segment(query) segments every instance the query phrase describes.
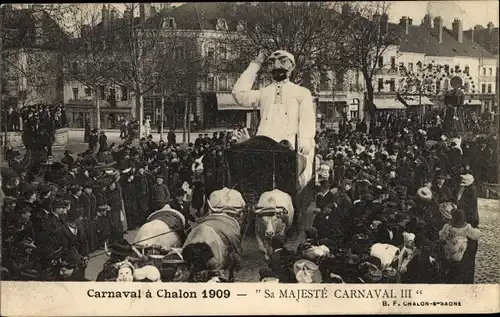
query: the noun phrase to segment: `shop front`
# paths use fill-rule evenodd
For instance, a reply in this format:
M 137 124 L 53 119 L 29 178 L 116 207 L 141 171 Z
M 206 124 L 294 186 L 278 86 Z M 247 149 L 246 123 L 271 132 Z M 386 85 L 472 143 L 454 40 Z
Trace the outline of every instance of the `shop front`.
M 97 110 L 93 100 L 73 100 L 65 104 L 69 128 L 84 128 L 86 122 L 89 122 L 91 127 L 97 127 Z M 111 107 L 105 102 L 101 101 L 103 104 L 100 109 L 100 117 L 101 129 L 119 129 L 119 123 L 122 116 L 128 120 L 132 119 L 132 107 Z
M 373 103 L 377 112 L 379 116 L 393 115 L 398 116 L 404 113 L 406 109 L 405 105 L 402 103 L 396 98 L 392 97 L 383 98 L 381 97 L 376 97 L 378 98 L 374 98 Z

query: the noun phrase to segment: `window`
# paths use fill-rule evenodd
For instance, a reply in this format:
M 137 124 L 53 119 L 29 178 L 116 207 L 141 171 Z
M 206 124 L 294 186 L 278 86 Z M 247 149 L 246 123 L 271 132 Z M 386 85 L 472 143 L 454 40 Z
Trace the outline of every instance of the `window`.
M 105 98 L 105 86 L 101 85 L 99 89 L 100 89 L 100 93 L 99 96 L 100 94 L 99 98 L 102 100 L 106 99 Z
M 446 73 L 448 73 L 450 69 L 449 65 L 445 65 L 444 68 Z
M 492 93 L 492 85 L 490 84 L 488 84 L 487 93 L 490 94 Z
M 413 72 L 413 63 L 409 63 L 408 66 L 408 68 L 409 72 Z
M 78 100 L 79 88 L 75 87 L 73 89 L 72 87 L 73 96 L 73 100 Z
M 441 81 L 439 80 L 437 81 L 436 82 L 436 92 L 439 93 L 441 89 Z
M 382 78 L 379 78 L 378 81 L 378 90 L 379 92 L 383 90 L 384 88 L 384 82 Z
M 358 111 L 350 111 L 351 118 L 354 119 L 358 119 Z
M 382 68 L 384 64 L 383 57 L 384 56 L 380 56 L 378 59 L 378 67 L 381 68 Z
M 219 55 L 221 59 L 226 60 L 228 57 L 227 50 L 226 46 L 222 45 L 219 48 Z
M 215 91 L 215 79 L 212 73 L 207 76 L 207 88 L 205 88 L 209 91 Z
M 73 73 L 77 73 L 78 69 L 78 63 L 76 62 L 72 62 L 71 66 L 71 70 Z
M 328 76 L 326 72 L 322 72 L 320 75 L 320 90 L 325 91 L 325 90 L 329 90 L 328 80 Z
M 494 75 L 492 73 L 492 68 L 489 68 L 489 76 L 490 76 Z
M 184 47 L 182 46 L 176 46 L 174 50 L 174 52 L 175 58 L 180 59 L 184 58 L 185 50 L 184 52 Z
M 422 71 L 422 63 L 421 62 L 417 62 L 417 71 L 420 72 Z
M 110 88 L 109 97 L 112 100 L 116 99 L 116 90 L 114 88 Z
M 464 73 L 468 75 L 469 73 L 469 67 L 467 64 L 464 69 Z
M 395 78 L 391 78 L 390 81 L 390 92 L 395 92 Z
M 162 28 L 176 28 L 175 18 L 167 18 L 162 21 Z
M 221 91 L 226 91 L 228 90 L 228 86 L 227 77 L 225 76 L 221 76 L 219 77 L 218 86 L 218 90 Z
M 226 20 L 222 19 L 217 19 L 216 30 L 227 30 L 228 28 L 228 26 Z
M 396 60 L 394 56 L 393 55 L 390 59 L 391 63 L 391 69 L 395 69 L 396 67 L 395 62 L 396 64 Z
M 486 75 L 486 68 L 483 68 L 483 75 Z
M 85 96 L 87 97 L 91 97 L 91 88 L 87 87 L 85 89 Z
M 444 89 L 446 92 L 449 88 L 449 81 L 450 80 L 446 79 L 444 81 Z
M 482 84 L 481 91 L 483 94 L 486 93 L 486 84 Z
M 128 99 L 128 91 L 127 87 L 123 86 L 121 86 L 121 101 L 127 101 Z
M 209 58 L 213 58 L 215 54 L 215 49 L 213 45 L 208 45 L 207 48 L 207 57 Z

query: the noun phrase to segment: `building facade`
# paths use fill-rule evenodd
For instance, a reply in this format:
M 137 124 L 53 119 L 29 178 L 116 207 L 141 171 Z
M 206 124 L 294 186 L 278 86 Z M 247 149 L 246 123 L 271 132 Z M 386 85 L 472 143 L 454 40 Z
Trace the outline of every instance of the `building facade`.
M 59 42 L 65 39 L 64 34 L 55 21 L 42 9 L 35 5 L 26 9 L 17 9 L 7 4 L 0 9 L 2 25 L 2 100 L 5 107 L 20 108 L 24 106 L 36 104 L 54 104 L 63 101 L 63 75 Z

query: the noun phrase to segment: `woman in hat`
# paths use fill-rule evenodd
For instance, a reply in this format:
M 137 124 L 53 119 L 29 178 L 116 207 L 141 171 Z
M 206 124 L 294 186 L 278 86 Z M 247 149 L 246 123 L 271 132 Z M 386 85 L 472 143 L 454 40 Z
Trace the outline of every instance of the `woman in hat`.
M 109 207 L 109 210 L 107 212 L 110 222 L 111 228 L 111 233 L 110 240 L 113 241 L 122 240 L 124 231 L 123 223 L 122 208 L 123 208 L 121 192 L 117 187 L 117 183 L 114 181 L 107 187 L 106 194 L 106 203 Z
M 479 224 L 478 201 L 478 196 L 476 187 L 474 182 L 474 178 L 471 174 L 460 175 L 460 186 L 457 195 L 457 204 L 459 209 L 463 210 L 465 217 L 465 221 L 474 228 L 478 228 Z M 467 283 L 473 283 L 475 270 L 475 262 L 478 245 L 477 240 L 472 239 L 468 239 L 467 244 L 467 248 L 464 255 L 464 259 L 462 261 L 467 267 L 464 278 Z
M 95 183 L 89 179 L 84 183 L 83 190 L 81 197 L 82 204 L 84 209 L 83 220 L 87 235 L 89 239 L 89 248 L 91 252 L 96 250 L 98 248 L 98 244 L 96 222 L 97 213 L 96 198 L 92 191 L 95 187 Z
M 468 241 L 471 240 L 478 241 L 480 233 L 478 229 L 471 226 L 466 220 L 466 215 L 462 209 L 455 209 L 452 213 L 452 218 L 450 222 L 445 224 L 439 234 L 439 239 L 445 243 L 443 251 L 446 262 L 446 282 L 450 284 L 472 284 L 474 281 L 474 267 L 471 267 L 469 257 L 472 253 L 466 254 L 469 245 Z M 471 269 L 473 273 L 469 273 Z
M 134 179 L 135 193 L 138 193 L 135 200 L 138 220 L 139 225 L 144 224 L 149 214 L 149 204 L 151 192 L 150 186 L 146 174 L 147 162 L 141 162 L 137 164 L 137 171 Z
M 136 228 L 141 224 L 139 221 L 139 215 L 137 209 L 137 196 L 141 194 L 136 191 L 136 186 L 134 181 L 135 177 L 133 168 L 128 168 L 122 172 L 122 175 L 119 182 L 122 192 L 123 201 L 126 215 L 127 215 L 127 221 L 128 229 L 132 230 Z

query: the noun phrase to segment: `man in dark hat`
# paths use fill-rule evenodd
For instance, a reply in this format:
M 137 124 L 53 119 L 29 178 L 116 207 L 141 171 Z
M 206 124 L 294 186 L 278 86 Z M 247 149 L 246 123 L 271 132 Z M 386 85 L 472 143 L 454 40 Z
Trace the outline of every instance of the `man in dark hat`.
M 136 195 L 136 206 L 138 218 L 138 224 L 144 224 L 149 214 L 149 203 L 151 195 L 151 191 L 146 174 L 147 162 L 141 162 L 136 165 L 137 172 L 135 176 L 134 183 Z
M 128 229 L 132 230 L 141 224 L 139 220 L 139 215 L 137 209 L 137 197 L 143 194 L 136 191 L 136 184 L 134 181 L 135 177 L 133 168 L 129 168 L 123 171 L 119 183 L 122 190 L 122 195 L 126 214 L 127 218 Z
M 146 146 L 147 146 L 150 151 L 157 148 L 157 144 L 153 141 L 153 137 L 151 134 L 147 136 Z
M 167 141 L 169 146 L 177 144 L 176 143 L 176 135 L 173 129 L 174 128 L 170 128 L 168 133 L 167 136 Z
M 93 129 L 91 132 L 91 134 L 89 140 L 89 149 L 93 154 L 96 151 L 99 140 L 98 131 L 97 129 Z
M 156 176 L 156 184 L 153 185 L 151 190 L 152 192 L 152 210 L 155 211 L 162 209 L 169 202 L 170 198 L 170 194 L 167 186 L 163 183 L 164 179 L 163 175 L 159 174 L 157 175 Z
M 72 152 L 69 150 L 65 150 L 64 152 L 64 156 L 60 161 L 61 163 L 66 165 L 70 170 L 75 162 L 74 158 L 72 156 Z
M 452 192 L 450 188 L 449 187 L 445 185 L 446 180 L 446 176 L 442 172 L 436 174 L 435 181 L 432 187 L 433 197 L 438 201 L 436 202 L 441 203 L 454 200 L 453 199 Z
M 188 221 L 194 222 L 197 219 L 190 212 L 188 203 L 184 201 L 185 196 L 185 192 L 182 188 L 178 188 L 174 190 L 173 196 L 174 196 L 170 203 L 171 208 L 180 212 L 185 216 L 186 220 L 186 224 L 188 224 Z
M 63 227 L 62 231 L 63 239 L 63 244 L 64 248 L 67 252 L 71 252 L 78 255 L 83 258 L 88 257 L 89 253 L 88 238 L 86 235 L 86 231 L 81 222 L 84 210 L 81 208 L 71 208 L 67 215 L 67 220 Z M 85 266 L 79 268 L 79 276 L 85 276 Z
M 100 134 L 98 139 L 99 147 L 99 152 L 101 152 L 107 149 L 108 148 L 107 141 L 107 137 L 104 131 L 100 131 Z
M 70 187 L 70 193 L 71 195 L 69 196 L 70 202 L 71 200 L 72 207 L 77 208 L 83 208 L 83 204 L 81 198 L 82 192 L 82 188 L 79 184 L 73 183 Z M 81 178 L 79 180 L 81 183 Z
M 194 146 L 199 148 L 204 146 L 204 141 L 203 136 L 202 134 L 198 134 L 198 138 L 195 141 Z
M 90 252 L 94 251 L 98 248 L 97 235 L 97 231 L 95 221 L 97 216 L 96 209 L 96 198 L 93 191 L 95 184 L 91 179 L 89 179 L 83 183 L 83 191 L 81 195 L 81 200 L 84 211 L 83 216 L 83 224 L 88 238 L 89 248 Z
M 110 219 L 107 213 L 109 210 L 109 206 L 107 205 L 106 190 L 107 182 L 111 183 L 112 180 L 106 177 L 103 177 L 104 181 L 99 179 L 95 193 L 96 201 L 96 214 L 97 216 L 95 220 L 97 235 L 97 241 L 98 247 L 103 247 L 105 242 L 110 238 L 111 232 L 111 228 Z

